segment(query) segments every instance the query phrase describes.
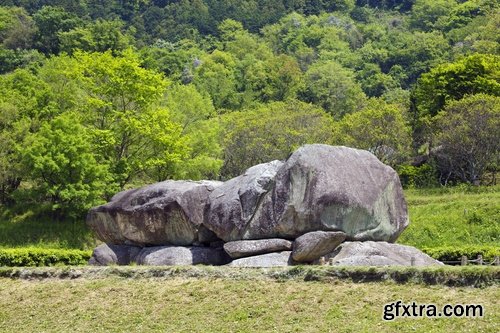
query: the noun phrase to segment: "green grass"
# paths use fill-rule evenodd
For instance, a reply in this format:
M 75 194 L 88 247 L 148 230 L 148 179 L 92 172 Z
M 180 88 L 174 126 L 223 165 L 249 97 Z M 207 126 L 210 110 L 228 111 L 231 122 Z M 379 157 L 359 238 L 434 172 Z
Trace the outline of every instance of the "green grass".
M 4 209 L 0 211 L 0 248 L 21 248 L 28 247 L 33 248 L 56 249 L 72 249 L 89 250 L 94 248 L 97 243 L 97 239 L 86 225 L 83 220 L 75 221 L 55 221 L 45 217 L 36 217 L 31 210 L 23 214 L 16 214 Z
M 99 279 L 81 279 L 71 280 L 49 279 L 38 281 L 0 278 L 0 332 L 239 332 L 454 332 L 498 332 L 500 320 L 500 289 L 497 285 L 483 288 L 451 288 L 442 286 L 402 285 L 387 282 L 369 283 L 356 283 L 336 280 L 327 282 L 290 280 L 280 281 L 274 279 L 176 278 L 123 279 L 116 276 Z M 389 322 L 382 319 L 384 305 L 398 300 L 405 303 L 436 304 L 438 308 L 448 304 L 481 304 L 486 311 L 483 318 L 400 318 Z
M 410 225 L 402 234 L 398 240 L 399 243 L 415 246 L 419 248 L 433 247 L 473 245 L 485 245 L 500 246 L 500 186 L 494 187 L 462 187 L 442 188 L 426 190 L 406 190 L 405 194 L 409 207 Z

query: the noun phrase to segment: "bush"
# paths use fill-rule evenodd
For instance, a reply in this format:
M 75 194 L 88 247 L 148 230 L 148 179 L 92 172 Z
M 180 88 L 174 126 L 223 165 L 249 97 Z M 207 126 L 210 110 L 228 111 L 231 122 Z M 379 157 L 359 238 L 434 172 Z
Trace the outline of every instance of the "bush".
M 73 250 L 51 249 L 25 248 L 19 248 L 17 249 L 0 249 L 0 266 L 20 267 L 33 266 L 44 266 L 67 265 L 71 266 L 82 265 L 86 265 L 91 256 L 91 251 Z
M 435 186 L 438 184 L 437 180 L 437 176 L 436 169 L 432 166 L 428 164 L 423 165 L 418 167 L 409 165 L 402 165 L 397 168 L 401 183 L 404 188 L 427 188 Z
M 488 262 L 492 262 L 496 256 L 500 256 L 500 247 L 490 246 L 445 246 L 447 247 L 429 248 L 423 248 L 422 251 L 435 259 L 445 262 L 446 261 L 460 261 L 462 256 L 466 256 L 470 260 L 477 259 L 478 255 L 482 255 L 484 261 Z

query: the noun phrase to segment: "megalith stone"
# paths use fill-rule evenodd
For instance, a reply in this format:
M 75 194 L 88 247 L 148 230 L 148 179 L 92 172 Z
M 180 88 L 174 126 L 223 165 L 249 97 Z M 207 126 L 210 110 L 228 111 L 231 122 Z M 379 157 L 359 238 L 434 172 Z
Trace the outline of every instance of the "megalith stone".
M 231 261 L 229 257 L 222 248 L 200 247 L 167 246 L 161 246 L 159 247 L 146 247 L 137 255 L 136 260 L 137 264 L 144 265 L 149 265 L 160 266 L 164 265 L 168 266 L 181 265 L 195 265 L 199 264 L 206 265 L 224 265 Z
M 204 214 L 210 193 L 221 184 L 220 182 L 206 181 L 195 182 L 187 181 L 166 181 L 139 188 L 121 192 L 114 196 L 109 203 L 90 209 L 87 218 L 87 223 L 96 234 L 99 239 L 107 243 L 120 244 L 130 244 L 142 246 L 147 245 L 189 245 L 201 241 L 209 242 L 217 239 L 213 233 L 203 228 Z M 213 235 L 211 240 L 209 234 Z

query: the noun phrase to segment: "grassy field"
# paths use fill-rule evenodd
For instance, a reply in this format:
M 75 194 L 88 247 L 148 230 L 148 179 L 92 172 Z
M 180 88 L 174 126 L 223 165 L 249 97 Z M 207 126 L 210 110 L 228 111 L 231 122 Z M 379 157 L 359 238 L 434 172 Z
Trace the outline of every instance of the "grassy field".
M 411 224 L 401 236 L 397 242 L 414 246 L 418 248 L 464 245 L 487 245 L 500 246 L 500 186 L 493 187 L 458 187 L 431 189 L 405 190 L 405 195 L 408 201 Z M 27 247 L 53 248 L 91 250 L 98 242 L 82 221 L 53 222 L 46 218 L 42 219 L 35 217 L 31 211 L 20 215 L 4 210 L 0 210 L 0 248 Z
M 404 192 L 408 203 L 410 218 L 410 226 L 403 232 L 397 242 L 414 246 L 418 248 L 429 247 L 472 245 L 487 245 L 500 246 L 500 186 L 493 187 L 462 187 L 421 190 L 408 190 Z
M 139 279 L 129 279 L 110 277 L 102 279 L 85 279 L 67 280 L 51 279 L 39 281 L 0 279 L 0 332 L 243 332 L 444 332 L 448 331 L 465 332 L 498 332 L 500 328 L 500 289 L 498 285 L 484 288 L 450 288 L 442 286 L 402 285 L 386 282 L 370 283 L 299 281 L 278 281 L 270 279 L 256 279 L 244 280 L 199 278 Z M 440 309 L 447 304 L 482 304 L 485 312 L 483 318 L 398 318 L 392 321 L 383 321 L 384 305 L 399 300 L 405 303 L 434 304 Z

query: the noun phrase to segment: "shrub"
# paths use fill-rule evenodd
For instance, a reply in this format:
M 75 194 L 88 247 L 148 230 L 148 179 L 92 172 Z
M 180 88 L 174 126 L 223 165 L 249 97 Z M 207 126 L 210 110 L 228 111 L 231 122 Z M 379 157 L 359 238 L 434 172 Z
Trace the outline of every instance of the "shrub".
M 436 170 L 433 166 L 428 164 L 423 165 L 418 167 L 409 165 L 400 165 L 397 169 L 403 188 L 427 188 L 432 187 L 437 185 L 437 177 Z
M 478 255 L 482 255 L 484 261 L 488 262 L 492 262 L 496 256 L 500 256 L 500 247 L 492 246 L 445 246 L 447 247 L 427 248 L 421 249 L 427 254 L 437 260 L 445 262 L 452 261 L 460 261 L 462 256 L 466 256 L 470 260 L 477 259 Z
M 0 249 L 0 266 L 20 267 L 31 266 L 44 266 L 67 265 L 75 266 L 76 265 L 86 265 L 91 256 L 91 251 L 74 250 L 52 249 L 24 248 L 17 248 L 15 249 Z

